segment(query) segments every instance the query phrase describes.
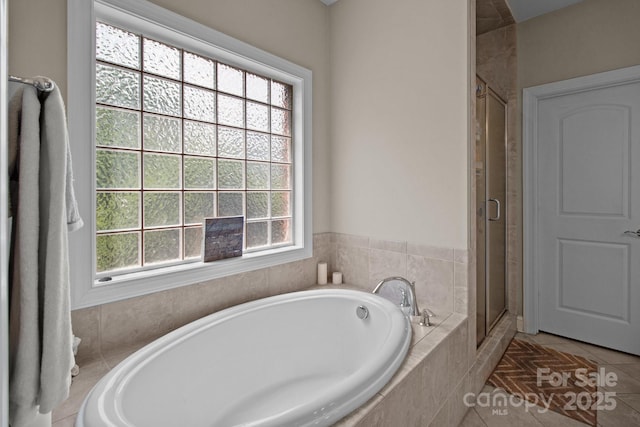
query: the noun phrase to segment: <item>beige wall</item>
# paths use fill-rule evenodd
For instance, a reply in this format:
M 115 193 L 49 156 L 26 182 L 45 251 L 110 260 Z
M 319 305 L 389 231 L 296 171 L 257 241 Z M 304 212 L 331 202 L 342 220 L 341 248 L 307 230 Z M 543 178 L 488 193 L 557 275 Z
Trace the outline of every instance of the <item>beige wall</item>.
M 518 71 L 519 87 L 522 88 L 639 64 L 640 60 L 640 50 L 637 45 L 640 38 L 640 0 L 586 0 L 573 6 L 518 24 Z
M 328 8 L 317 0 L 275 0 L 271 1 L 255 0 L 152 0 L 157 4 L 229 35 L 312 70 L 313 74 L 313 157 L 314 233 L 330 231 L 329 188 L 328 91 Z M 55 79 L 64 94 L 67 88 L 66 43 L 66 0 L 9 0 L 9 72 L 21 76 L 45 75 Z
M 467 160 L 469 79 L 467 2 L 446 0 L 341 0 L 330 7 L 331 102 L 331 124 L 332 158 L 331 181 L 333 231 L 390 240 L 404 241 L 449 248 L 467 248 L 468 210 Z
M 640 39 L 640 0 L 586 0 L 573 6 L 523 22 L 517 26 L 518 56 L 518 93 L 521 98 L 522 89 L 528 87 L 640 64 L 640 49 L 637 44 Z M 518 132 L 517 174 L 519 191 L 522 192 L 522 167 L 521 132 Z M 519 314 L 522 314 L 522 288 L 518 287 Z M 518 125 L 521 130 L 521 99 L 518 115 Z

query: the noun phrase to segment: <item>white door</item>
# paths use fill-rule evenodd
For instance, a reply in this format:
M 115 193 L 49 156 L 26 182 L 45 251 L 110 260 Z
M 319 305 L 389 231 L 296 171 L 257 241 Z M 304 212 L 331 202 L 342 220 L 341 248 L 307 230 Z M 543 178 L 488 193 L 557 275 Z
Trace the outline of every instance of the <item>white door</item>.
M 538 330 L 640 355 L 640 235 L 624 232 L 640 230 L 640 80 L 606 86 L 610 83 L 539 99 L 537 105 L 537 179 L 536 271 L 538 288 Z

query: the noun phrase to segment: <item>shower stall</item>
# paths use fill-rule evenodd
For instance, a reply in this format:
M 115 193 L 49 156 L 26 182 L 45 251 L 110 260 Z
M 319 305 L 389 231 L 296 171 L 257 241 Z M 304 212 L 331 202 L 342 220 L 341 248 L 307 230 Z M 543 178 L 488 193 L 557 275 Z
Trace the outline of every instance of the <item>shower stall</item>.
M 506 309 L 506 147 L 507 139 L 506 102 L 499 96 L 481 79 L 477 76 L 476 97 L 476 131 L 475 168 L 476 192 L 477 268 L 476 284 L 477 288 L 476 336 L 478 346 L 500 318 Z

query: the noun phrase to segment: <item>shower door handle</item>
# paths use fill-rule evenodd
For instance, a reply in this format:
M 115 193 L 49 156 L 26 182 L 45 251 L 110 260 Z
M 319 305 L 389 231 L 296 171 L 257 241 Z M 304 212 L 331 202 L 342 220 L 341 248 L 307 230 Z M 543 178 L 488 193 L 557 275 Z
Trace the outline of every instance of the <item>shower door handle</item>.
M 490 202 L 495 202 L 496 204 L 496 211 L 497 213 L 495 217 L 491 218 L 492 217 L 488 217 L 486 218 L 490 221 L 499 221 L 501 217 L 501 205 L 499 200 L 497 199 L 491 198 L 487 200 Z

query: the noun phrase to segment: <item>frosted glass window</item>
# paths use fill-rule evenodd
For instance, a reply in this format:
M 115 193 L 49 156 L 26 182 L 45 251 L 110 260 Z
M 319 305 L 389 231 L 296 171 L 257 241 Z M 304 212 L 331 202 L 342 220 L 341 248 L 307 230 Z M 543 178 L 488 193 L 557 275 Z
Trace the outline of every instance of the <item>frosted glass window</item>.
M 181 193 L 177 192 L 145 192 L 144 197 L 144 227 L 151 227 L 180 225 L 181 221 L 180 209 L 181 201 Z
M 284 110 L 277 108 L 271 108 L 271 133 L 287 136 L 291 136 L 291 115 L 290 111 Z
M 269 193 L 265 192 L 248 192 L 246 197 L 247 203 L 247 219 L 266 218 L 269 216 Z
M 139 50 L 140 42 L 140 37 L 132 33 L 100 22 L 96 22 L 96 59 L 131 68 L 139 68 L 140 64 Z
M 246 82 L 247 98 L 250 99 L 265 103 L 269 103 L 269 80 L 265 78 L 251 73 L 246 73 Z
M 218 94 L 218 123 L 225 125 L 239 127 L 244 127 L 244 101 L 239 98 Z
M 218 192 L 218 217 L 233 216 L 238 216 L 244 214 L 244 197 L 243 193 L 235 192 Z
M 144 75 L 144 110 L 146 111 L 175 116 L 180 116 L 181 112 L 182 96 L 181 85 L 175 82 L 168 80 Z
M 247 129 L 250 129 L 259 131 L 268 132 L 269 130 L 269 108 L 265 105 L 251 102 L 247 102 L 246 107 L 246 111 Z
M 291 138 L 283 137 L 274 135 L 271 139 L 271 159 L 273 162 L 286 163 L 291 163 Z
M 150 265 L 173 261 L 177 261 L 181 259 L 180 243 L 181 237 L 181 229 L 171 229 L 167 230 L 146 231 L 144 234 L 144 260 L 145 264 Z
M 134 109 L 138 109 L 140 104 L 140 74 L 135 72 L 119 68 L 101 64 L 96 64 L 96 102 L 100 104 L 104 104 Z
M 98 189 L 133 189 L 140 188 L 140 154 L 133 152 L 97 149 L 96 154 L 96 185 Z
M 140 265 L 140 256 L 139 252 L 140 246 L 140 233 L 134 232 L 129 233 L 107 234 L 99 234 L 96 238 L 96 261 L 97 272 L 103 272 L 136 267 Z
M 135 149 L 139 148 L 141 143 L 140 126 L 140 113 L 131 111 L 113 108 L 96 106 L 96 145 L 112 147 L 131 148 Z
M 169 155 L 144 153 L 144 189 L 181 189 L 181 157 L 176 155 Z
M 244 72 L 236 68 L 218 62 L 217 72 L 218 80 L 218 91 L 224 92 L 239 96 L 244 96 Z
M 220 159 L 218 162 L 218 189 L 244 189 L 244 175 L 245 165 L 243 161 L 226 160 Z
M 219 126 L 218 129 L 218 154 L 220 157 L 237 158 L 244 158 L 245 150 L 245 134 L 244 130 Z
M 205 87 L 211 89 L 215 89 L 215 61 L 188 52 L 184 52 L 184 81 L 196 85 Z
M 271 103 L 272 105 L 290 110 L 292 107 L 292 87 L 288 85 L 274 81 L 272 81 L 271 86 Z
M 247 131 L 246 135 L 247 141 L 247 159 L 254 160 L 258 160 L 269 161 L 270 157 L 270 136 L 267 134 Z
M 186 154 L 198 154 L 216 156 L 216 126 L 210 124 L 194 122 L 186 120 L 184 122 L 184 150 Z
M 186 118 L 209 122 L 215 122 L 215 93 L 211 91 L 188 86 L 184 86 L 184 117 Z
M 149 114 L 145 114 L 143 120 L 144 124 L 143 128 L 144 140 L 144 146 L 145 150 L 181 153 L 182 129 L 180 120 L 164 116 L 160 116 Z
M 143 43 L 144 59 L 144 71 L 156 74 L 176 80 L 181 78 L 181 53 L 179 49 L 167 45 L 156 41 L 145 38 Z
M 202 227 L 190 227 L 184 229 L 184 235 L 185 259 L 196 258 L 200 258 L 202 254 L 203 237 L 202 234 Z
M 215 216 L 215 193 L 211 192 L 207 193 L 203 192 L 186 192 L 184 195 L 184 220 L 185 224 L 202 224 L 204 218 L 210 218 Z
M 259 247 L 268 245 L 269 240 L 268 237 L 269 230 L 268 226 L 268 222 L 264 221 L 262 222 L 250 222 L 246 224 L 246 229 L 247 247 L 250 248 Z
M 105 274 L 143 270 L 148 266 L 198 261 L 202 255 L 203 234 L 202 226 L 206 217 L 245 216 L 244 250 L 260 250 L 292 243 L 293 145 L 291 126 L 293 90 L 291 86 L 200 54 L 149 38 L 145 34 L 96 22 L 95 178 L 96 182 L 95 204 L 97 273 Z

